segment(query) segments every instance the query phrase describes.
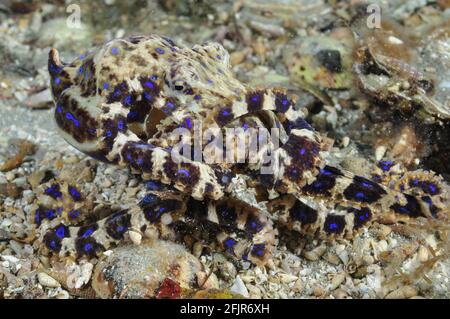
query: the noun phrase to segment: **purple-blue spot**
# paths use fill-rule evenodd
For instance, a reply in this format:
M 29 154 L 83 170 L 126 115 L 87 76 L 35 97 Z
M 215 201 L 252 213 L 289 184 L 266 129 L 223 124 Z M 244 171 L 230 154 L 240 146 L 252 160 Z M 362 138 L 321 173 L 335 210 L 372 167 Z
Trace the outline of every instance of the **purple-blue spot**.
M 127 119 L 130 120 L 135 120 L 138 116 L 138 115 L 137 111 L 130 111 L 127 115 Z
M 84 249 L 87 253 L 88 252 L 93 249 L 91 248 L 93 247 L 91 243 L 87 243 L 84 245 Z
M 390 168 L 395 164 L 391 161 L 381 161 L 379 162 L 379 166 L 384 172 L 385 170 L 385 172 L 390 170 Z
M 183 175 L 185 177 L 189 177 L 190 175 L 189 171 L 186 169 L 182 168 L 178 170 L 178 174 L 181 175 Z
M 330 223 L 329 225 L 329 229 L 332 230 L 337 230 L 338 229 L 338 225 L 335 223 Z
M 111 53 L 114 55 L 116 55 L 119 51 L 117 47 L 112 47 L 111 49 Z
M 84 238 L 86 238 L 90 236 L 95 231 L 91 228 L 90 228 L 86 229 L 86 230 L 81 237 Z
M 103 88 L 104 90 L 108 90 L 109 86 L 109 83 L 105 82 L 104 84 L 103 82 Z
M 153 98 L 151 94 L 147 92 L 144 92 L 143 94 L 145 99 L 150 101 L 151 99 L 152 101 L 152 97 Z
M 81 200 L 81 195 L 75 187 L 71 186 L 69 186 L 68 189 L 70 194 L 75 201 L 77 201 Z
M 192 129 L 192 122 L 190 118 L 186 118 L 184 122 L 185 122 L 185 126 L 189 129 Z
M 68 215 L 71 219 L 75 219 L 76 218 L 80 215 L 80 211 L 78 210 L 73 210 L 69 212 Z
M 69 112 L 67 112 L 66 115 L 65 115 L 68 120 L 73 122 L 73 124 L 77 127 L 79 127 L 79 123 L 80 124 L 78 120 Z
M 157 196 L 156 196 L 152 194 L 147 194 L 142 200 L 143 204 L 147 205 L 153 203 L 157 200 Z
M 127 95 L 124 99 L 124 101 L 123 101 L 125 105 L 130 105 L 132 102 L 132 97 L 131 95 Z
M 44 191 L 45 194 L 50 196 L 56 199 L 56 198 L 60 198 L 62 195 L 62 194 L 59 190 L 59 185 L 57 184 L 53 184 Z
M 56 230 L 55 232 L 56 236 L 60 238 L 61 239 L 63 239 L 65 236 L 65 227 L 63 226 L 59 226 Z
M 161 48 L 156 48 L 156 52 L 159 54 L 164 54 L 165 52 L 166 51 Z
M 230 238 L 226 239 L 224 243 L 226 247 L 226 250 L 229 252 L 233 252 L 233 247 L 237 244 L 236 240 L 233 239 L 233 238 Z
M 162 188 L 162 184 L 156 181 L 155 181 L 149 180 L 151 181 L 146 181 L 145 184 L 147 189 L 152 190 L 158 190 Z
M 361 185 L 365 187 L 370 188 L 372 187 L 372 183 L 371 185 L 370 183 L 366 181 L 362 181 L 361 184 Z
M 356 198 L 360 199 L 364 199 L 365 197 L 364 193 L 360 192 L 357 192 L 355 195 Z
M 119 120 L 118 123 L 118 129 L 121 131 L 125 130 L 124 129 L 124 122 L 123 120 Z
M 254 246 L 252 250 L 252 254 L 257 255 L 257 256 L 262 257 L 264 255 L 265 245 L 263 244 L 258 244 L 254 245 Z
M 145 86 L 149 87 L 150 89 L 154 89 L 155 87 L 154 83 L 150 81 L 146 81 L 145 84 Z
M 61 79 L 58 77 L 57 76 L 54 80 L 54 84 L 59 85 L 61 83 Z
M 52 250 L 56 250 L 57 246 L 56 242 L 54 241 L 56 240 L 52 240 L 49 244 L 49 246 Z
M 121 225 L 117 227 L 116 230 L 117 232 L 121 233 L 125 231 L 125 227 Z
M 50 220 L 56 217 L 55 215 L 55 211 L 50 209 L 49 209 L 45 211 L 45 215 L 48 220 Z

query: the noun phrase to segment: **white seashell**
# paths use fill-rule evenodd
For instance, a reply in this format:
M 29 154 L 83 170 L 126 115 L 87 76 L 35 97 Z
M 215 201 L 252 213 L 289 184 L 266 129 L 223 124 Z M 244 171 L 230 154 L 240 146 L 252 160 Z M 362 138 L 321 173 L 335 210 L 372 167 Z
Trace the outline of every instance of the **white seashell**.
M 42 286 L 52 288 L 56 288 L 60 286 L 59 282 L 47 274 L 43 272 L 41 272 L 37 274 L 38 281 Z
M 230 287 L 230 291 L 233 293 L 239 294 L 247 298 L 249 297 L 249 293 L 244 283 L 240 277 L 238 274 L 232 286 Z
M 136 245 L 140 245 L 142 241 L 142 235 L 138 232 L 131 230 L 128 233 L 131 241 Z

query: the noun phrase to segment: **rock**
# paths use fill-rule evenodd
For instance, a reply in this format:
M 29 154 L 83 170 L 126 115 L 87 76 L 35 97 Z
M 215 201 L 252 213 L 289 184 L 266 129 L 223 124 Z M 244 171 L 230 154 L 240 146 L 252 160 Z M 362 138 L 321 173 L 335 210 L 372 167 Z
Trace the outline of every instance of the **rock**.
M 67 286 L 72 289 L 78 289 L 88 283 L 90 279 L 92 274 L 93 264 L 87 262 L 83 262 L 79 264 L 73 264 L 68 266 L 67 271 L 69 274 L 67 277 Z
M 52 288 L 56 288 L 60 286 L 59 282 L 45 273 L 43 272 L 41 272 L 37 274 L 38 281 L 42 286 Z
M 385 299 L 405 299 L 414 297 L 418 295 L 418 292 L 416 288 L 412 286 L 405 286 L 398 288 L 398 289 L 391 292 L 387 295 L 386 295 Z
M 249 293 L 244 283 L 240 277 L 238 274 L 232 286 L 230 287 L 230 291 L 233 293 L 239 294 L 247 298 L 249 297 Z
M 208 274 L 203 271 L 201 271 L 197 273 L 197 285 L 203 289 L 217 289 L 219 286 L 219 282 L 217 277 L 214 273 Z
M 140 245 L 142 240 L 142 236 L 139 232 L 133 231 L 129 231 L 128 233 L 131 240 L 135 245 Z
M 40 109 L 51 108 L 53 104 L 52 99 L 52 94 L 50 89 L 47 89 L 40 92 L 33 94 L 29 96 L 24 100 L 24 104 L 28 107 L 32 109 Z
M 96 265 L 93 276 L 92 286 L 99 298 L 154 298 L 159 291 L 162 297 L 162 290 L 166 291 L 168 287 L 180 287 L 181 291 L 189 290 L 197 288 L 196 281 L 197 273 L 202 272 L 202 266 L 198 259 L 188 252 L 183 246 L 170 242 L 159 240 L 149 242 L 145 240 L 140 246 L 131 244 L 121 246 L 116 248 L 110 256 L 106 256 Z M 168 285 L 169 282 L 174 284 Z
M 347 292 L 340 288 L 338 289 L 337 289 L 333 292 L 333 296 L 337 299 L 348 299 L 349 297 Z
M 346 277 L 346 273 L 344 272 L 343 272 L 336 274 L 333 278 L 331 284 L 330 290 L 334 290 L 340 286 L 344 281 Z
M 284 273 L 280 274 L 280 276 L 281 282 L 286 283 L 290 283 L 298 279 L 298 277 L 294 275 L 289 274 L 285 274 Z
M 324 254 L 326 250 L 326 246 L 325 245 L 321 245 L 309 251 L 306 251 L 303 253 L 304 257 L 311 261 L 316 261 Z
M 303 289 L 303 283 L 301 279 L 299 278 L 294 284 L 292 288 L 292 290 L 296 293 L 300 293 Z

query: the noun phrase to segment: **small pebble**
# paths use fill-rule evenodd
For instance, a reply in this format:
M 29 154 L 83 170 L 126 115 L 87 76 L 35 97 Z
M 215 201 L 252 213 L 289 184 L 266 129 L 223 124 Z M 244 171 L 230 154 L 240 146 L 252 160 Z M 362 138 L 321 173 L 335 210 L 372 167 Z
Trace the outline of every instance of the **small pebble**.
M 398 289 L 391 292 L 384 298 L 388 299 L 405 299 L 414 297 L 418 295 L 418 292 L 416 288 L 412 286 L 405 286 L 398 288 Z
M 43 286 L 51 288 L 56 288 L 60 286 L 59 282 L 45 273 L 41 272 L 37 275 L 39 283 Z
M 128 233 L 131 240 L 134 244 L 139 245 L 141 244 L 142 239 L 142 235 L 138 232 L 131 230 Z
M 249 293 L 244 283 L 240 277 L 238 274 L 233 284 L 230 288 L 230 291 L 234 293 L 239 294 L 247 298 L 249 297 Z
M 346 276 L 345 272 L 342 272 L 335 275 L 332 280 L 330 289 L 333 290 L 334 290 L 340 286 L 344 281 L 346 277 Z

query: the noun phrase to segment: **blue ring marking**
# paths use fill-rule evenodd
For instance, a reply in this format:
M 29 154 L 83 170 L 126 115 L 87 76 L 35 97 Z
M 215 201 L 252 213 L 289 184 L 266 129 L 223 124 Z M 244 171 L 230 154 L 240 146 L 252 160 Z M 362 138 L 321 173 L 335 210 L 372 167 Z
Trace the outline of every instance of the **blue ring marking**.
M 355 195 L 356 198 L 360 199 L 364 199 L 365 197 L 364 193 L 362 192 L 357 192 Z
M 57 248 L 57 244 L 56 244 L 55 240 L 53 240 L 49 243 L 49 247 L 53 250 L 55 250 Z
M 186 125 L 188 129 L 192 129 L 192 122 L 190 118 L 186 118 L 185 121 Z
M 65 236 L 65 227 L 62 225 L 60 226 L 56 229 L 55 233 L 58 238 L 63 239 Z
M 152 100 L 153 96 L 148 92 L 144 92 L 143 94 L 144 94 L 145 99 L 150 100 L 148 101 Z
M 330 230 L 337 230 L 338 229 L 338 225 L 335 223 L 330 223 L 328 227 L 329 227 Z
M 158 190 L 162 188 L 163 186 L 160 182 L 151 180 L 149 181 L 145 181 L 146 188 L 150 190 Z
M 380 161 L 379 163 L 379 167 L 384 171 L 386 172 L 389 171 L 394 164 L 394 162 L 390 161 Z
M 90 228 L 86 229 L 86 230 L 81 237 L 84 238 L 86 238 L 93 234 L 94 230 L 91 228 Z
M 150 81 L 146 81 L 145 84 L 145 86 L 149 87 L 150 89 L 154 89 L 155 87 L 154 83 Z
M 73 219 L 77 218 L 80 214 L 80 211 L 78 210 L 73 210 L 69 212 L 68 215 L 69 217 Z
M 58 184 L 54 184 L 52 185 L 46 189 L 45 188 L 44 194 L 45 194 L 57 199 L 58 197 L 59 199 L 62 195 L 62 194 L 59 190 L 59 186 Z
M 124 98 L 123 103 L 126 105 L 130 105 L 132 102 L 132 96 L 130 95 L 128 95 Z
M 73 124 L 77 127 L 79 127 L 80 124 L 78 120 L 69 112 L 67 112 L 65 116 L 68 120 L 73 122 Z
M 184 168 L 182 168 L 178 170 L 178 174 L 180 175 L 184 175 L 184 177 L 190 177 L 190 174 L 188 170 Z
M 265 245 L 263 244 L 256 244 L 253 246 L 252 253 L 254 255 L 258 255 L 256 256 L 262 257 L 264 254 L 265 249 Z
M 119 120 L 118 123 L 118 129 L 121 131 L 125 130 L 124 129 L 124 122 L 123 120 Z
M 68 189 L 70 194 L 75 201 L 80 201 L 81 199 L 81 195 L 76 188 L 72 186 L 68 186 Z
M 89 252 L 91 249 L 92 251 L 93 245 L 90 243 L 86 243 L 84 246 L 84 250 L 87 252 Z
M 50 220 L 56 217 L 55 212 L 54 210 L 50 209 L 46 210 L 45 213 L 46 219 Z
M 232 253 L 234 253 L 233 247 L 237 244 L 237 241 L 232 238 L 227 238 L 229 239 L 226 239 L 224 243 L 226 247 L 226 251 Z
M 125 231 L 126 229 L 124 226 L 120 225 L 116 228 L 117 233 L 118 232 L 121 233 Z
M 155 195 L 151 194 L 147 194 L 147 196 L 146 194 L 142 200 L 143 203 L 147 205 L 147 204 L 151 204 L 155 202 L 156 200 L 157 202 L 158 197 Z

